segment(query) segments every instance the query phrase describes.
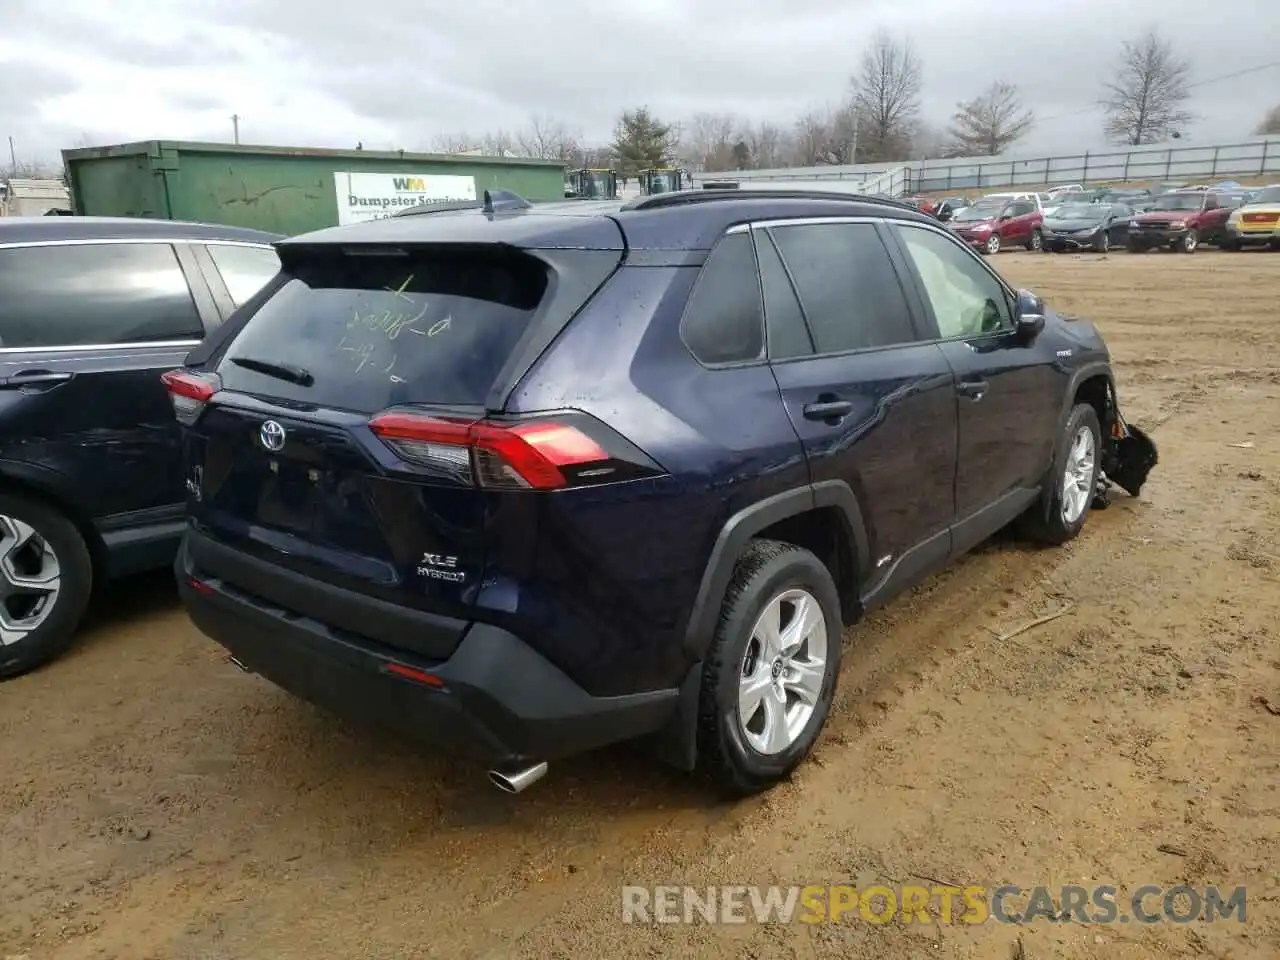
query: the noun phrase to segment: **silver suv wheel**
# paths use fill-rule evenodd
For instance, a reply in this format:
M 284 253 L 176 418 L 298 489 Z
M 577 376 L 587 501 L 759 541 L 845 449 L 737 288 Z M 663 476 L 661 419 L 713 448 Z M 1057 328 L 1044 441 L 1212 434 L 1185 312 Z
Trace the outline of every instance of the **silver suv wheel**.
M 62 583 L 61 570 L 58 558 L 49 544 L 31 525 L 13 517 L 0 514 L 0 645 L 11 645 L 19 642 L 44 622 L 55 607 Z

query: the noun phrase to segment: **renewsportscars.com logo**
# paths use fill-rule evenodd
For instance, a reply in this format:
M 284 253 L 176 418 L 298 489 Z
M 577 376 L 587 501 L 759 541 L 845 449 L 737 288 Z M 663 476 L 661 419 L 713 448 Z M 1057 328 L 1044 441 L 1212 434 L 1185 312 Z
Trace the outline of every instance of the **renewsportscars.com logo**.
M 952 887 L 915 885 L 825 886 L 626 886 L 622 888 L 622 922 L 627 923 L 689 924 L 800 923 L 807 924 L 861 922 L 872 923 L 1012 924 L 1076 922 L 1086 924 L 1139 924 L 1208 922 L 1246 919 L 1246 888 L 1173 886 L 1167 888 L 1149 883 L 1126 891 L 1110 885 L 1019 888 L 1013 885 Z

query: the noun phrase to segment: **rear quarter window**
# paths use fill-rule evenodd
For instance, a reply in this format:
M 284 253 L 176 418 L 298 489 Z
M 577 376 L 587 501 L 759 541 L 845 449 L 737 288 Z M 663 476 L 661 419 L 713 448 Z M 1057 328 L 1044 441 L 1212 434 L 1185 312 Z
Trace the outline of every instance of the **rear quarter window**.
M 695 284 L 682 322 L 682 335 L 689 350 L 700 362 L 710 365 L 754 361 L 762 358 L 764 349 L 764 322 L 760 287 L 754 250 L 749 234 L 741 232 L 723 237 L 712 251 Z
M 206 247 L 235 306 L 239 307 L 248 301 L 269 281 L 278 273 L 280 265 L 278 256 L 272 248 L 222 243 L 207 243 Z
M 397 405 L 415 403 L 455 405 L 481 404 L 523 334 L 547 289 L 546 267 L 538 260 L 516 253 L 419 251 L 400 254 L 353 255 L 324 250 L 299 256 L 296 252 L 284 255 L 286 281 L 249 320 L 232 342 L 217 367 L 227 389 L 369 413 Z M 297 383 L 243 367 L 237 360 L 286 364 L 309 374 L 309 383 Z

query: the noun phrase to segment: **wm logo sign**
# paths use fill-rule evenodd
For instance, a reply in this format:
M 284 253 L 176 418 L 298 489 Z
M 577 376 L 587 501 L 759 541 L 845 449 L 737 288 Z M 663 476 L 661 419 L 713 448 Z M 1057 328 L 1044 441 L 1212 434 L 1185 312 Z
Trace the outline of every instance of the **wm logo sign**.
M 426 192 L 426 187 L 425 180 L 420 177 L 397 177 L 393 179 L 393 183 L 396 190 L 410 192 Z

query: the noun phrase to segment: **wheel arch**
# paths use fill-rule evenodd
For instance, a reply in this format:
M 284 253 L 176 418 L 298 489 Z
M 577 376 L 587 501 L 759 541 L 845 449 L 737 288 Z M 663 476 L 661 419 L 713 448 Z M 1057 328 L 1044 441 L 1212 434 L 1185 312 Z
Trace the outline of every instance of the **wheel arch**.
M 868 538 L 860 505 L 848 483 L 835 479 L 791 489 L 745 507 L 726 520 L 710 552 L 688 620 L 684 644 L 686 653 L 694 660 L 701 660 L 710 642 L 723 600 L 738 559 L 751 540 L 762 536 L 794 544 L 814 552 L 829 568 L 841 594 L 842 614 L 848 623 L 858 618 L 858 590 L 868 568 Z
M 90 556 L 96 581 L 106 567 L 107 549 L 89 513 L 79 505 L 69 487 L 69 482 L 59 474 L 41 467 L 14 461 L 0 460 L 0 492 L 29 498 L 61 513 L 73 524 L 84 541 Z
M 830 569 L 840 595 L 842 617 L 847 625 L 861 616 L 860 590 L 869 569 L 869 544 L 862 511 L 852 488 L 844 481 L 833 480 L 794 488 L 749 505 L 731 516 L 723 525 L 708 557 L 686 628 L 684 650 L 691 663 L 681 684 L 677 709 L 653 741 L 655 754 L 663 761 L 679 769 L 691 772 L 697 765 L 697 721 L 702 662 L 713 637 L 722 604 L 739 558 L 751 540 L 762 537 L 781 540 L 810 550 Z

